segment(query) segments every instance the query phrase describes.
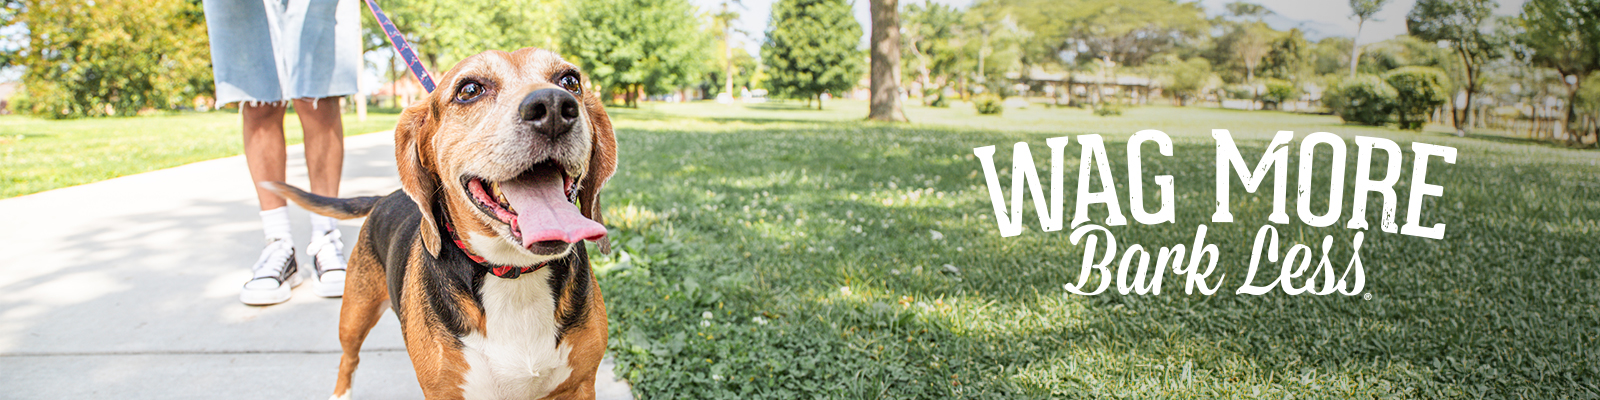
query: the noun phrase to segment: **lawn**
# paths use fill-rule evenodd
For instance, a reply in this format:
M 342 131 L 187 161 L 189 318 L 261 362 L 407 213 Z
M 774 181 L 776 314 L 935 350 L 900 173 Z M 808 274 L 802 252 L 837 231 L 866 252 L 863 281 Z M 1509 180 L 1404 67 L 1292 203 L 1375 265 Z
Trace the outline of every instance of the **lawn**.
M 907 110 L 915 125 L 859 123 L 864 104 L 840 102 L 820 112 L 785 105 L 729 108 L 712 104 L 661 104 L 639 109 L 614 109 L 623 166 L 608 188 L 609 221 L 623 253 L 599 261 L 612 329 L 611 352 L 641 398 L 1255 398 L 1600 398 L 1600 249 L 1600 152 L 1445 136 L 1442 130 L 1417 133 L 1340 125 L 1335 117 L 1175 108 L 1134 108 L 1121 117 L 1099 118 L 1086 111 L 1042 108 L 1008 110 L 1004 117 L 978 117 L 968 108 Z M 1457 164 L 1432 163 L 1428 180 L 1447 189 L 1427 206 L 1430 220 L 1449 224 L 1443 241 L 1369 232 L 1362 250 L 1370 301 L 1358 296 L 1235 295 L 1256 229 L 1264 223 L 1272 201 L 1233 186 L 1234 224 L 1209 223 L 1214 171 L 1213 127 L 1231 129 L 1252 164 L 1277 130 L 1389 137 L 1408 150 L 1412 140 L 1458 148 Z M 1031 205 L 1024 206 L 1028 230 L 1018 237 L 1000 239 L 973 147 L 997 145 L 997 165 L 1008 169 L 1011 142 L 1029 141 L 1037 162 L 1048 163 L 1044 138 L 1089 133 L 1106 134 L 1115 176 L 1126 176 L 1123 139 L 1139 129 L 1162 129 L 1176 140 L 1175 157 L 1144 156 L 1146 174 L 1173 174 L 1177 180 L 1177 224 L 1111 226 L 1120 244 L 1154 248 L 1192 241 L 1196 224 L 1209 224 L 1208 242 L 1222 244 L 1220 270 L 1232 281 L 1214 296 L 1185 295 L 1181 279 L 1167 279 L 1159 296 L 1070 296 L 1061 286 L 1076 279 L 1082 250 L 1070 244 L 1068 231 L 1040 233 Z M 1298 221 L 1278 227 L 1285 241 L 1315 245 L 1324 234 L 1344 245 L 1332 255 L 1342 270 L 1352 233 L 1341 221 L 1332 228 L 1311 228 Z M 1077 164 L 1075 141 L 1067 155 L 1069 166 Z
M 1098 117 L 1085 110 L 1033 107 L 980 118 L 969 106 L 907 109 L 914 124 L 861 123 L 865 103 L 840 101 L 819 112 L 792 103 L 739 106 L 647 103 L 640 109 L 611 108 L 623 162 L 607 189 L 607 214 L 618 253 L 595 260 L 611 323 L 611 354 L 639 398 L 1600 398 L 1600 153 L 1497 138 L 1455 138 L 1439 128 L 1419 133 L 1341 125 L 1336 117 L 1186 108 L 1136 107 L 1117 117 Z M 1209 134 L 1214 127 L 1231 130 L 1248 162 L 1255 163 L 1272 134 L 1280 130 L 1388 137 L 1407 150 L 1414 141 L 1458 148 L 1457 163 L 1432 162 L 1427 182 L 1445 186 L 1444 196 L 1428 201 L 1428 220 L 1450 226 L 1443 241 L 1369 231 L 1362 249 L 1369 298 L 1340 296 L 1234 295 L 1247 267 L 1249 245 L 1271 208 L 1271 198 L 1232 188 L 1233 223 L 1211 223 L 1215 150 Z M 1105 135 L 1115 176 L 1126 177 L 1125 139 L 1142 129 L 1161 129 L 1176 141 L 1172 158 L 1145 149 L 1144 174 L 1176 176 L 1177 223 L 1110 227 L 1122 248 L 1136 243 L 1150 249 L 1193 241 L 1196 225 L 1208 224 L 1207 242 L 1221 245 L 1219 268 L 1229 281 L 1216 295 L 1184 294 L 1182 279 L 1165 279 L 1160 295 L 1071 296 L 1062 285 L 1076 281 L 1082 249 L 1069 243 L 1069 230 L 1039 233 L 1031 203 L 1025 210 L 1024 234 L 1001 239 L 973 147 L 997 145 L 996 165 L 1009 170 L 1011 143 L 1029 141 L 1040 168 L 1048 168 L 1045 138 L 1093 133 Z M 238 153 L 237 114 L 184 114 L 165 117 L 60 122 L 0 117 L 6 197 Z M 1326 234 L 1339 244 L 1330 257 L 1342 268 L 1354 231 L 1335 226 L 1315 229 L 1297 221 L 1277 226 L 1284 241 L 1314 245 Z M 346 116 L 349 133 L 388 129 L 394 116 L 374 116 L 360 128 Z M 1069 172 L 1078 161 L 1076 139 L 1066 155 Z M 1410 193 L 1404 177 L 1397 192 Z
M 180 113 L 155 117 L 108 118 L 57 121 L 12 115 L 0 116 L 0 186 L 0 199 L 98 181 L 201 161 L 241 154 L 241 117 L 235 112 L 212 112 L 208 113 Z M 399 115 L 370 113 L 366 121 L 360 122 L 353 113 L 344 116 L 345 134 L 350 135 L 392 129 Z M 286 139 L 291 144 L 301 143 L 301 131 L 298 119 L 291 113 L 285 121 Z

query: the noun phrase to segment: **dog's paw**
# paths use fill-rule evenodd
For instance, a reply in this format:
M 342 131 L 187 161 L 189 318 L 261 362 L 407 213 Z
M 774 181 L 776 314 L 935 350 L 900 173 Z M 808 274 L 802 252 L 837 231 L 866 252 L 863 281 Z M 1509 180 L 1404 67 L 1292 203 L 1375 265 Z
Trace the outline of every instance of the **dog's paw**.
M 342 394 L 337 394 L 330 396 L 329 400 L 350 400 L 351 398 L 350 390 L 346 390 L 346 392 Z

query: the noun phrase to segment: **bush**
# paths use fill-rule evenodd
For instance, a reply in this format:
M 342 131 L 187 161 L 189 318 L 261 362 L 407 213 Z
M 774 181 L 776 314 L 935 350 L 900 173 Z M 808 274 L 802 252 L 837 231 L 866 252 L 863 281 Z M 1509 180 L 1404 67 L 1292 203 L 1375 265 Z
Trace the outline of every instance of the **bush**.
M 1097 116 L 1118 116 L 1122 115 L 1122 107 L 1118 104 L 1114 102 L 1105 102 L 1095 106 L 1093 113 Z
M 30 105 L 31 101 L 28 97 L 26 90 L 17 90 L 8 101 L 7 110 L 12 114 L 31 114 L 31 109 Z
M 1386 73 L 1383 80 L 1398 93 L 1392 106 L 1400 129 L 1420 131 L 1425 124 L 1428 116 L 1432 111 L 1449 100 L 1445 83 L 1447 79 L 1444 71 L 1437 68 L 1412 66 L 1399 68 Z
M 944 95 L 943 88 L 936 89 L 928 89 L 924 90 L 924 98 L 934 98 L 928 105 L 932 107 L 945 108 L 949 106 L 949 101 Z
M 1245 84 L 1236 84 L 1232 85 L 1228 85 L 1222 88 L 1226 98 L 1233 99 L 1244 99 L 1251 100 L 1255 99 L 1256 94 L 1256 90 L 1253 86 Z
M 1279 108 L 1280 103 L 1298 98 L 1300 91 L 1299 87 L 1292 83 L 1287 81 L 1276 79 L 1268 79 L 1264 81 L 1265 90 L 1261 96 L 1261 100 L 1266 103 L 1270 104 L 1269 108 Z
M 1359 75 L 1340 82 L 1325 94 L 1325 102 L 1347 123 L 1370 125 L 1382 125 L 1388 122 L 1398 95 L 1395 89 L 1376 76 L 1368 75 Z
M 1000 115 L 1003 109 L 1003 101 L 999 96 L 991 94 L 981 94 L 973 97 L 973 103 L 979 115 Z

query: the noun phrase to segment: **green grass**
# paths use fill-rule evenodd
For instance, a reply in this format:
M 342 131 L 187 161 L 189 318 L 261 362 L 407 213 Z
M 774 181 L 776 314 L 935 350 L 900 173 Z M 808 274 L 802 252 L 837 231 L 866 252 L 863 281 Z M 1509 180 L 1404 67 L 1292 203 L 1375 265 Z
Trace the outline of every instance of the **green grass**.
M 792 103 L 739 106 L 646 103 L 641 109 L 612 108 L 623 166 L 608 187 L 607 206 L 618 254 L 596 259 L 612 327 L 611 355 L 642 398 L 1600 398 L 1600 187 L 1600 153 L 1492 137 L 1457 138 L 1436 127 L 1420 133 L 1341 125 L 1336 117 L 1186 108 L 1134 107 L 1117 117 L 1096 117 L 1086 110 L 1039 107 L 979 117 L 970 106 L 907 108 L 914 125 L 863 123 L 865 104 L 840 100 L 817 112 Z M 1272 203 L 1234 186 L 1231 224 L 1209 223 L 1215 157 L 1209 133 L 1229 128 L 1252 163 L 1276 130 L 1389 137 L 1408 150 L 1413 140 L 1459 148 L 1457 164 L 1432 163 L 1428 181 L 1445 186 L 1445 196 L 1428 202 L 1428 220 L 1450 226 L 1443 241 L 1369 232 L 1362 253 L 1371 300 L 1340 296 L 1233 295 L 1244 275 L 1250 243 Z M 1189 242 L 1202 222 L 1222 252 L 1218 268 L 1228 279 L 1216 296 L 1184 295 L 1181 280 L 1169 273 L 1159 296 L 1069 296 L 1061 285 L 1076 281 L 1081 253 L 1065 231 L 1040 233 L 1030 204 L 1024 213 L 1027 230 L 1019 237 L 999 238 L 974 147 L 996 145 L 998 166 L 1008 170 L 1011 142 L 1029 141 L 1041 168 L 1047 168 L 1044 138 L 1091 133 L 1106 135 L 1119 193 L 1126 195 L 1125 137 L 1141 129 L 1162 129 L 1176 141 L 1175 156 L 1144 155 L 1146 175 L 1172 174 L 1177 178 L 1177 224 L 1112 226 L 1120 247 L 1139 243 L 1149 249 Z M 0 116 L 0 166 L 5 183 L 2 198 L 239 153 L 238 115 L 212 113 L 140 118 L 55 121 Z M 1333 258 L 1341 270 L 1352 234 L 1336 228 L 1310 228 L 1298 221 L 1278 227 L 1286 246 L 1335 237 Z M 351 134 L 391 128 L 395 115 L 374 115 L 362 126 L 345 116 Z M 1066 154 L 1069 172 L 1078 161 L 1076 141 Z M 289 118 L 291 142 L 299 142 L 295 118 Z
M 1600 249 L 1600 152 L 1453 137 L 1440 130 L 1417 133 L 1340 125 L 1335 117 L 1175 108 L 1132 108 L 1121 117 L 1097 118 L 1084 109 L 1007 110 L 1003 117 L 976 117 L 970 107 L 908 109 L 913 125 L 864 124 L 862 103 L 837 102 L 826 111 L 688 104 L 613 110 L 623 165 L 608 187 L 608 219 L 621 252 L 598 262 L 611 319 L 611 352 L 641 398 L 1600 398 Z M 1459 148 L 1457 164 L 1432 163 L 1428 181 L 1445 186 L 1445 196 L 1428 201 L 1427 219 L 1449 224 L 1446 239 L 1432 240 L 1379 232 L 1368 233 L 1362 252 L 1370 300 L 1341 296 L 1233 295 L 1244 276 L 1250 243 L 1272 205 L 1269 198 L 1233 188 L 1234 224 L 1209 223 L 1214 169 L 1213 128 L 1229 128 L 1252 163 L 1276 130 L 1386 136 L 1408 150 L 1413 140 Z M 974 146 L 997 145 L 997 164 L 1008 169 L 1011 143 L 1028 140 L 1042 169 L 1048 162 L 1044 138 L 1087 133 L 1106 134 L 1116 177 L 1126 177 L 1125 137 L 1140 129 L 1162 129 L 1177 141 L 1174 157 L 1144 156 L 1146 174 L 1177 176 L 1177 224 L 1112 226 L 1120 247 L 1139 243 L 1150 249 L 1192 241 L 1196 225 L 1209 225 L 1207 241 L 1221 246 L 1220 273 L 1228 278 L 1216 296 L 1184 295 L 1181 281 L 1169 273 L 1160 296 L 1070 296 L 1061 286 L 1076 279 L 1082 251 L 1070 244 L 1068 231 L 1041 233 L 1029 204 L 1021 237 L 999 238 Z M 1278 227 L 1285 246 L 1335 237 L 1332 259 L 1342 272 L 1353 231 L 1341 228 L 1347 217 L 1331 228 L 1311 228 L 1298 221 Z M 1066 157 L 1071 172 L 1079 149 L 1074 141 Z M 1257 284 L 1277 275 L 1272 265 Z M 949 263 L 959 274 L 940 272 Z
M 0 199 L 98 181 L 201 161 L 241 154 L 241 124 L 239 114 L 231 112 L 181 113 L 152 117 L 108 118 L 57 121 L 14 115 L 0 117 Z M 344 116 L 345 134 L 350 135 L 392 129 L 398 114 L 370 114 L 365 122 L 360 122 L 351 114 Z M 291 113 L 285 121 L 286 139 L 290 144 L 301 143 L 301 131 L 298 119 Z

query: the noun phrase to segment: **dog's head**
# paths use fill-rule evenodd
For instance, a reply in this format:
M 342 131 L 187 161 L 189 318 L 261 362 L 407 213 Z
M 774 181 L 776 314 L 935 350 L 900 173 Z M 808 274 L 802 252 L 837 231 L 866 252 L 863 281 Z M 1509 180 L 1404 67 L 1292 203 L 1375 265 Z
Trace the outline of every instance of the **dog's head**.
M 582 71 L 553 52 L 526 47 L 515 52 L 489 51 L 467 58 L 441 76 L 436 91 L 403 111 L 395 132 L 396 159 L 404 191 L 418 204 L 422 213 L 422 244 L 436 257 L 441 247 L 440 230 L 447 219 L 471 251 L 497 265 L 528 266 L 564 256 L 581 240 L 598 240 L 602 251 L 608 251 L 598 192 L 616 168 L 616 143 L 610 122 L 598 96 L 589 89 Z

